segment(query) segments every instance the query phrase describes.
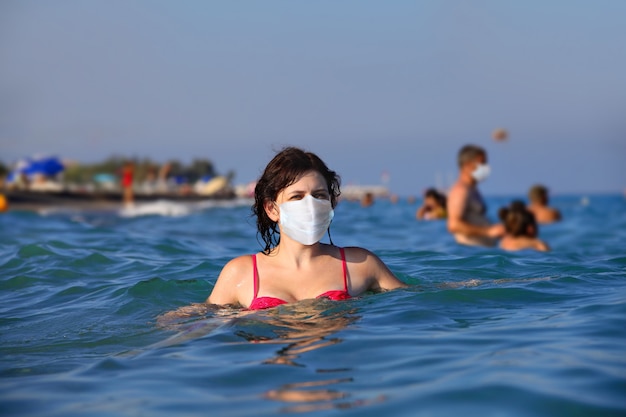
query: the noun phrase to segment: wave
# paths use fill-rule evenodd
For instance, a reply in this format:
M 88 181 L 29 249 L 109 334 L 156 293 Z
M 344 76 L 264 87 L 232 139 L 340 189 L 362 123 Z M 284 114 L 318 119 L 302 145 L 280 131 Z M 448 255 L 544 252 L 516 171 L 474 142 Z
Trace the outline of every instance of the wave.
M 168 200 L 158 200 L 153 202 L 143 203 L 135 203 L 131 205 L 119 208 L 115 207 L 105 208 L 82 208 L 52 207 L 38 210 L 38 214 L 45 217 L 54 216 L 68 216 L 77 221 L 85 220 L 85 216 L 90 216 L 130 218 L 149 216 L 172 217 L 183 217 L 202 211 L 219 208 L 233 208 L 246 207 L 252 205 L 252 199 L 238 198 L 230 200 L 211 200 L 200 202 L 186 202 L 182 203 Z

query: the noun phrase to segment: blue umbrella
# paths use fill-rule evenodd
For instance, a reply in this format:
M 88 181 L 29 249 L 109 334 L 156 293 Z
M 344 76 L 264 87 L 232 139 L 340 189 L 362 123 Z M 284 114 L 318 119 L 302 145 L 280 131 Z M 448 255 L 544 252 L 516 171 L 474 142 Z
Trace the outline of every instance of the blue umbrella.
M 31 159 L 27 160 L 27 163 L 18 171 L 29 175 L 38 174 L 42 174 L 46 176 L 53 176 L 63 171 L 65 167 L 60 160 L 56 157 L 43 157 L 45 158 Z

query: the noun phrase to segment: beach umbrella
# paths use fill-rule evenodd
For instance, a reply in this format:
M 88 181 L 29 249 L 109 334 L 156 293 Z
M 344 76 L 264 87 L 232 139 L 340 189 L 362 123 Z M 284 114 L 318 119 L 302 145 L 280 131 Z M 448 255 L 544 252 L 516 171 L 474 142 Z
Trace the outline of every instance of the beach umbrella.
M 47 176 L 53 176 L 63 171 L 65 168 L 62 162 L 56 157 L 42 157 L 34 159 L 29 159 L 18 162 L 17 171 L 28 175 L 41 174 Z

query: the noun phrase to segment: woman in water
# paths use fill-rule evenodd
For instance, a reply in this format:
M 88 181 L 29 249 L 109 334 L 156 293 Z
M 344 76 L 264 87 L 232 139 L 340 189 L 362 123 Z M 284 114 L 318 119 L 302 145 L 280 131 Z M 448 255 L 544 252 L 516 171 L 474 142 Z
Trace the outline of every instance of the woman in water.
M 429 188 L 424 194 L 424 200 L 423 204 L 416 213 L 417 219 L 424 220 L 432 220 L 445 219 L 447 218 L 446 205 L 446 196 L 433 188 Z
M 357 247 L 342 248 L 319 242 L 329 229 L 340 192 L 340 180 L 336 173 L 328 168 L 322 160 L 314 154 L 297 148 L 289 147 L 278 153 L 270 162 L 256 185 L 253 210 L 257 220 L 257 229 L 265 247 L 257 254 L 240 256 L 227 263 L 222 270 L 207 303 L 217 305 L 239 305 L 251 310 L 263 309 L 312 298 L 327 298 L 333 300 L 343 300 L 359 295 L 369 290 L 378 291 L 405 287 L 377 256 L 365 249 Z
M 513 201 L 510 205 L 499 210 L 499 216 L 505 227 L 506 233 L 500 242 L 500 247 L 505 250 L 512 251 L 527 249 L 534 249 L 540 251 L 549 251 L 548 245 L 537 237 L 538 233 L 538 227 L 533 213 L 528 210 L 522 201 Z

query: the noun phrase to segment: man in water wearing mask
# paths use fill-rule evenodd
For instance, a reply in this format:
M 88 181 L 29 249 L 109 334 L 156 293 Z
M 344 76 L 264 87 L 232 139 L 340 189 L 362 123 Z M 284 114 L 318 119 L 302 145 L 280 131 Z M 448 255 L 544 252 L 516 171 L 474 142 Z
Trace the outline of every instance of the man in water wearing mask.
M 473 145 L 466 145 L 460 150 L 458 155 L 459 175 L 458 179 L 451 189 L 448 196 L 448 216 L 447 225 L 448 229 L 454 236 L 458 243 L 467 245 L 494 246 L 498 237 L 504 235 L 505 231 L 504 226 L 500 224 L 492 225 L 486 216 L 487 209 L 483 199 L 478 189 L 477 184 L 487 178 L 490 172 L 487 162 L 487 154 L 483 148 Z
M 270 162 L 256 185 L 253 211 L 257 219 L 257 230 L 264 244 L 263 250 L 257 254 L 240 256 L 227 263 L 222 270 L 207 303 L 221 305 L 239 305 L 252 310 L 263 309 L 307 299 L 322 298 L 341 300 L 356 296 L 370 290 L 377 291 L 394 289 L 405 286 L 376 255 L 363 248 L 353 247 L 342 248 L 319 242 L 329 230 L 339 194 L 339 177 L 315 154 L 291 147 L 280 151 Z

